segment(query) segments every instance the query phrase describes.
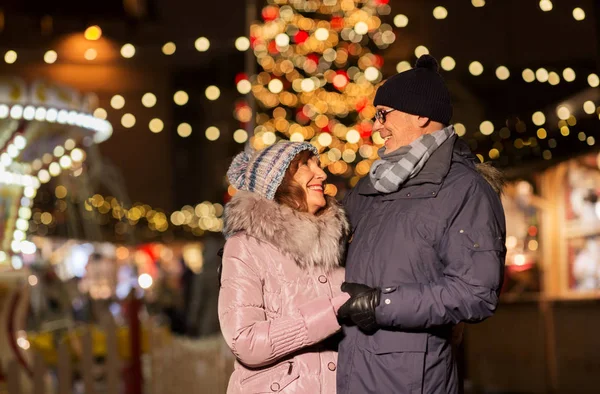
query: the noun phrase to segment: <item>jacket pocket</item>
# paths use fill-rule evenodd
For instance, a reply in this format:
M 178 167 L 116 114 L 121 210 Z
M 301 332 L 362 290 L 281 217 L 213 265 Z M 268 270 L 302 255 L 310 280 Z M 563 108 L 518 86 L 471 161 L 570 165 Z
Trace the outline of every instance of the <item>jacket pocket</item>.
M 499 289 L 503 277 L 504 257 L 506 253 L 506 249 L 503 237 L 495 235 L 489 232 L 465 232 L 462 240 L 467 259 L 465 260 L 467 267 L 465 278 L 469 284 L 477 286 L 483 286 L 495 290 Z
M 251 371 L 248 376 L 244 377 L 240 382 L 243 394 L 258 394 L 280 392 L 286 393 L 284 389 L 301 376 L 298 371 L 293 360 L 289 360 L 278 364 L 272 367 L 268 367 L 257 371 Z

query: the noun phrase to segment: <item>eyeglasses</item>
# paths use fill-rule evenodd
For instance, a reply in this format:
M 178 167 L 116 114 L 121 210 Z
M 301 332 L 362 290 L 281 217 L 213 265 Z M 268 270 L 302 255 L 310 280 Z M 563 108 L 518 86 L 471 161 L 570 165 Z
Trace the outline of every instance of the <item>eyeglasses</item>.
M 391 113 L 392 112 L 397 110 L 395 109 L 386 110 L 382 109 L 378 109 L 376 112 L 375 117 L 376 120 L 380 122 L 381 125 L 385 124 L 387 114 Z

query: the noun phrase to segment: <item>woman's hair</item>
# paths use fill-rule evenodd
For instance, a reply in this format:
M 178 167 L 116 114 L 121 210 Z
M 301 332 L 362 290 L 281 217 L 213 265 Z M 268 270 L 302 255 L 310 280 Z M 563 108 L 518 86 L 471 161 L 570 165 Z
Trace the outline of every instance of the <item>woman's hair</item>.
M 274 199 L 277 203 L 286 205 L 301 212 L 308 212 L 307 198 L 306 193 L 302 186 L 293 179 L 301 164 L 305 164 L 315 155 L 306 149 L 297 154 L 291 162 L 286 172 L 282 181 L 275 194 Z

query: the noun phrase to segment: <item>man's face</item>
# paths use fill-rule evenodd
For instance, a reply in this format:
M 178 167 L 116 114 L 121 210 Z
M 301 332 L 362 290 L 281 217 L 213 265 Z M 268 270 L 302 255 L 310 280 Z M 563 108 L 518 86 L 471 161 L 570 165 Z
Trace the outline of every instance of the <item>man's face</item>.
M 397 110 L 385 114 L 386 121 L 382 124 L 377 120 L 374 125 L 373 132 L 379 132 L 381 136 L 385 141 L 385 154 L 388 154 L 403 146 L 409 145 L 423 134 L 423 130 L 419 125 L 419 116 L 406 113 Z M 392 110 L 392 108 L 384 106 L 377 106 L 377 110 L 382 110 L 387 111 Z

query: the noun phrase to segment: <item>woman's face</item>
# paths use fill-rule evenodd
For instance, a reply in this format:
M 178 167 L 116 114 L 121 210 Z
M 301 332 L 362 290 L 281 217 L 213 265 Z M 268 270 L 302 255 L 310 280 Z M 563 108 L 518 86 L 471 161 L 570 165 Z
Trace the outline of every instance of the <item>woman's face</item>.
M 326 203 L 324 192 L 324 183 L 327 177 L 324 171 L 320 167 L 318 157 L 312 155 L 306 163 L 300 162 L 298 169 L 293 178 L 304 190 L 309 213 L 315 214 L 321 208 L 325 207 Z

